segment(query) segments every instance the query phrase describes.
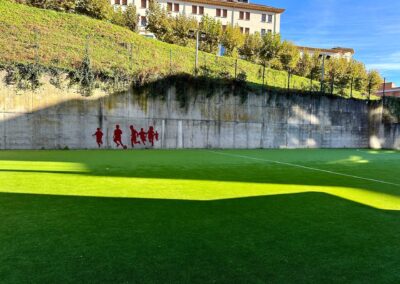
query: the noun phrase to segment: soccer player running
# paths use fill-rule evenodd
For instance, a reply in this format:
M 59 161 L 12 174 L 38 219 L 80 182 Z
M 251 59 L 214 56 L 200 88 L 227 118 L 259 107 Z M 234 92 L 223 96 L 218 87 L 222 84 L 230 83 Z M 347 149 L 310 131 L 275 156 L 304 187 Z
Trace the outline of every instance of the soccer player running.
M 142 128 L 141 129 L 140 133 L 139 131 L 139 136 L 143 145 L 147 145 L 145 144 L 146 140 L 146 137 L 147 133 L 143 131 L 145 130 Z
M 138 138 L 139 133 L 133 126 L 133 125 L 130 126 L 131 134 L 131 145 L 133 149 L 135 144 L 140 144 L 140 141 L 137 141 L 137 136 Z
M 96 138 L 96 144 L 97 142 L 99 149 L 103 143 L 102 139 L 103 135 L 103 133 L 100 128 L 97 128 L 97 131 L 91 136 L 95 136 Z
M 154 127 L 152 126 L 150 126 L 148 131 L 147 133 L 149 142 L 150 142 L 153 147 L 154 145 L 154 140 L 155 136 Z
M 119 125 L 116 125 L 116 129 L 114 131 L 113 141 L 115 142 L 117 147 L 122 146 L 124 149 L 125 147 L 122 142 L 122 134 L 123 132 L 121 130 Z

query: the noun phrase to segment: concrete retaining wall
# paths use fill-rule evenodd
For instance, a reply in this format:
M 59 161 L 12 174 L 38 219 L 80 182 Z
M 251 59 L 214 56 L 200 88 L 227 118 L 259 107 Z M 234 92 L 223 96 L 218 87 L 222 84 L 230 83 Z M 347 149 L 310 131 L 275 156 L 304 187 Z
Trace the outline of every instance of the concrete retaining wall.
M 160 140 L 156 143 L 155 148 L 309 148 L 366 148 L 370 146 L 372 134 L 376 136 L 374 147 L 400 148 L 400 128 L 398 124 L 391 125 L 390 129 L 375 120 L 375 131 L 370 128 L 371 109 L 365 102 L 326 97 L 271 95 L 264 96 L 250 95 L 246 101 L 242 102 L 239 96 L 216 94 L 210 98 L 200 95 L 191 97 L 183 108 L 171 88 L 166 99 L 162 99 L 136 95 L 131 92 L 113 95 L 97 92 L 92 97 L 83 97 L 75 91 L 67 88 L 61 90 L 47 83 L 37 92 L 21 92 L 0 83 L 0 149 L 51 149 L 67 147 L 73 149 L 98 147 L 92 135 L 97 127 L 101 127 L 105 135 L 104 139 L 105 147 L 113 147 L 112 134 L 115 124 L 121 124 L 124 142 L 129 143 L 129 125 L 133 124 L 137 128 L 147 128 L 152 124 L 160 134 Z

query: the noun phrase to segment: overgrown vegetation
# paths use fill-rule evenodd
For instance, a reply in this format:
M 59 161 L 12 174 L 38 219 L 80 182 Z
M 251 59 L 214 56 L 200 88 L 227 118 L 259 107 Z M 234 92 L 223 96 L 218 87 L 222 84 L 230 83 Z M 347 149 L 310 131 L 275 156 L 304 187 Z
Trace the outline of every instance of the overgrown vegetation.
M 383 121 L 387 123 L 400 123 L 400 100 L 399 98 L 391 97 L 384 97 L 382 101 L 384 109 L 386 110 L 383 112 Z
M 114 10 L 109 0 L 8 0 L 13 2 L 27 5 L 39 8 L 66 12 L 83 14 L 96 19 L 109 21 L 117 25 L 127 27 L 133 31 L 137 31 L 138 19 L 135 5 L 128 5 L 124 11 L 121 8 Z

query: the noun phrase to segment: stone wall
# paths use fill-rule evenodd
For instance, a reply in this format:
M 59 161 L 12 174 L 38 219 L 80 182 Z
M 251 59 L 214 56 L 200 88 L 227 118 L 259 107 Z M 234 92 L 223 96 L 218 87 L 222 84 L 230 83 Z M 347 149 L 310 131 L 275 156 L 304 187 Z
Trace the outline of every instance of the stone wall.
M 162 99 L 158 96 L 140 96 L 132 92 L 110 95 L 98 91 L 89 97 L 83 97 L 76 90 L 67 88 L 59 89 L 46 82 L 38 91 L 19 91 L 0 82 L 0 149 L 54 149 L 67 147 L 71 149 L 86 148 L 97 148 L 93 134 L 98 126 L 103 129 L 105 147 L 114 147 L 112 140 L 112 133 L 116 124 L 120 124 L 123 131 L 123 141 L 128 144 L 129 140 L 129 125 L 133 124 L 137 128 L 147 128 L 152 124 L 160 134 L 160 140 L 156 143 L 155 148 L 334 148 L 368 148 L 372 140 L 370 135 L 376 135 L 374 147 L 399 148 L 399 124 L 394 124 L 388 128 L 375 119 L 371 124 L 371 108 L 366 102 L 360 101 L 316 96 L 258 95 L 249 95 L 247 99 L 232 95 L 216 94 L 209 99 L 204 95 L 193 96 L 184 104 L 176 98 L 174 88 L 170 89 L 166 98 Z M 387 137 L 383 142 L 382 137 Z

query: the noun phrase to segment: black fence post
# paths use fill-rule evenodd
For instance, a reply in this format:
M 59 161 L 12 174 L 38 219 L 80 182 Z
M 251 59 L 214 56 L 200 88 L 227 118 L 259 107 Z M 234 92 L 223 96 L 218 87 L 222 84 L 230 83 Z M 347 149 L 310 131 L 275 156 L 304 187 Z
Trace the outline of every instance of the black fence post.
M 172 50 L 170 47 L 169 58 L 169 73 L 172 74 Z
M 263 65 L 262 80 L 262 91 L 264 91 L 265 81 L 265 62 Z
M 238 63 L 238 59 L 236 59 L 235 62 L 235 79 L 237 79 L 237 71 Z
M 351 80 L 350 96 L 351 99 L 353 96 L 353 91 L 354 77 L 352 77 Z
M 386 79 L 384 76 L 383 90 L 383 98 L 385 98 L 386 86 Z

